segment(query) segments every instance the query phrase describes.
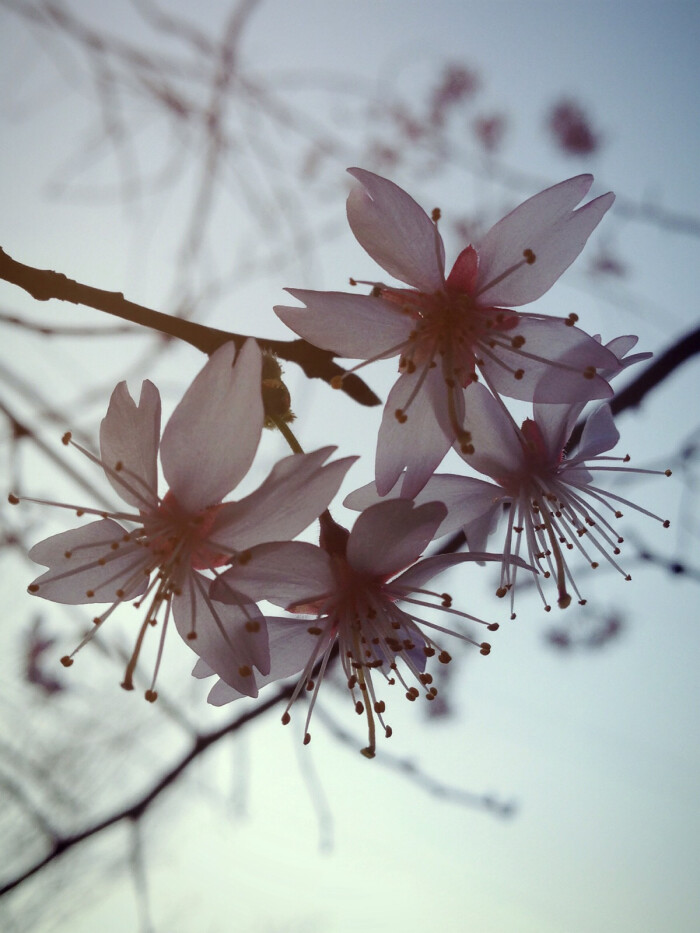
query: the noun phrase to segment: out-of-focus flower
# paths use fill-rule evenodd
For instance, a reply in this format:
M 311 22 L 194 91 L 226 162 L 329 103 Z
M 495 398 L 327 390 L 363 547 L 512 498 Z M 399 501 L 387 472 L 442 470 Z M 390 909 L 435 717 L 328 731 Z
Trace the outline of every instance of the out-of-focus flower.
M 231 568 L 212 585 L 211 598 L 234 603 L 231 593 L 244 593 L 252 599 L 266 599 L 306 618 L 267 618 L 271 647 L 271 668 L 267 675 L 254 674 L 259 686 L 301 672 L 300 677 L 282 720 L 288 722 L 290 708 L 303 689 L 312 692 L 303 741 L 309 742 L 308 726 L 321 683 L 334 647 L 338 645 L 339 657 L 358 714 L 366 714 L 370 741 L 362 753 L 371 758 L 375 751 L 376 718 L 388 737 L 392 733 L 384 720 L 385 702 L 377 697 L 374 679 L 379 674 L 390 684 L 400 683 L 410 701 L 421 695 L 432 701 L 437 694 L 432 675 L 426 671 L 427 659 L 437 656 L 438 662 L 447 663 L 451 656 L 433 639 L 433 632 L 457 637 L 478 646 L 483 654 L 488 654 L 491 646 L 415 615 L 418 610 L 437 609 L 458 620 L 487 624 L 453 607 L 449 594 L 424 588 L 426 583 L 443 570 L 466 561 L 501 560 L 500 555 L 476 554 L 454 554 L 418 559 L 447 513 L 442 503 L 428 503 L 416 508 L 410 501 L 399 499 L 376 504 L 359 516 L 351 532 L 335 523 L 326 512 L 321 518 L 321 547 L 298 542 L 263 545 L 237 557 Z M 242 696 L 232 679 L 219 670 L 220 680 L 209 693 L 209 702 L 218 706 Z M 206 663 L 195 666 L 194 676 L 205 677 L 213 673 Z M 486 627 L 492 632 L 499 627 L 493 623 Z M 316 679 L 312 672 L 320 664 Z
M 576 315 L 561 319 L 507 309 L 534 301 L 547 291 L 577 256 L 615 198 L 610 192 L 574 210 L 592 184 L 592 175 L 581 175 L 553 186 L 524 202 L 489 230 L 476 249 L 469 245 L 460 254 L 446 277 L 444 245 L 437 228 L 438 211 L 430 218 L 406 192 L 385 178 L 354 167 L 349 172 L 362 183 L 349 194 L 347 209 L 350 226 L 361 245 L 388 273 L 412 287 L 406 289 L 373 282 L 371 296 L 287 289 L 307 307 L 275 307 L 278 316 L 305 340 L 341 355 L 369 362 L 398 355 L 400 375 L 386 403 L 377 445 L 376 480 L 380 494 L 387 493 L 405 469 L 403 495 L 410 499 L 421 489 L 455 439 L 465 454 L 473 449 L 468 423 L 465 429 L 465 389 L 480 376 L 493 392 L 524 400 L 565 403 L 611 396 L 612 390 L 598 371 L 615 365 L 611 352 L 575 326 Z
M 548 120 L 548 126 L 560 148 L 566 153 L 572 155 L 589 155 L 597 150 L 600 145 L 600 136 L 592 128 L 588 117 L 578 103 L 568 100 L 563 100 L 552 107 Z
M 627 579 L 631 579 L 617 561 L 623 539 L 611 522 L 623 516 L 619 506 L 626 506 L 655 519 L 668 528 L 669 522 L 627 499 L 598 486 L 595 478 L 604 472 L 659 473 L 615 464 L 628 462 L 628 457 L 604 456 L 620 439 L 608 405 L 602 405 L 587 419 L 578 449 L 570 456 L 563 453 L 581 409 L 581 405 L 535 405 L 533 416 L 518 427 L 500 403 L 481 384 L 470 387 L 470 408 L 476 441 L 474 453 L 463 457 L 469 465 L 492 481 L 450 474 L 434 475 L 417 497 L 415 502 L 443 501 L 448 511 L 435 536 L 451 534 L 463 528 L 470 549 L 481 551 L 506 510 L 507 526 L 502 551 L 504 559 L 497 596 L 510 595 L 511 613 L 514 618 L 515 584 L 520 565 L 511 561 L 511 557 L 523 555 L 533 570 L 533 579 L 547 611 L 550 607 L 541 579 L 555 582 L 559 607 L 567 608 L 574 594 L 581 604 L 585 604 L 567 561 L 567 552 L 578 551 L 594 570 L 604 560 Z M 346 497 L 345 506 L 361 509 L 376 498 L 376 488 L 366 487 Z M 400 494 L 398 484 L 391 495 Z
M 493 153 L 498 149 L 502 141 L 506 127 L 506 119 L 503 115 L 495 114 L 490 116 L 481 116 L 476 118 L 473 123 L 474 132 L 477 139 L 486 152 Z
M 51 649 L 57 640 L 45 634 L 44 624 L 41 616 L 36 616 L 27 635 L 25 651 L 26 655 L 25 677 L 27 682 L 36 686 L 47 696 L 51 696 L 65 689 L 65 685 L 54 677 L 52 673 L 46 667 L 45 653 Z
M 254 340 L 246 341 L 234 364 L 235 346 L 227 343 L 213 354 L 175 409 L 160 439 L 160 395 L 150 380 L 143 383 L 138 406 L 123 381 L 115 388 L 100 433 L 100 458 L 74 443 L 69 434 L 63 437 L 101 467 L 114 489 L 129 507 L 116 512 L 30 499 L 75 510 L 78 515 L 98 515 L 98 521 L 47 538 L 30 550 L 30 558 L 50 568 L 29 586 L 29 592 L 58 603 L 77 604 L 110 603 L 75 651 L 61 660 L 66 666 L 120 604 L 135 600 L 137 608 L 148 602 L 122 686 L 133 689 L 133 673 L 147 628 L 163 622 L 153 680 L 145 698 L 156 700 L 155 682 L 171 612 L 178 633 L 216 668 L 223 664 L 241 692 L 257 695 L 253 669 L 269 672 L 269 646 L 264 620 L 254 603 L 241 597 L 235 614 L 211 602 L 208 593 L 211 580 L 202 574 L 226 566 L 239 551 L 267 541 L 293 538 L 328 506 L 354 457 L 322 466 L 334 448 L 328 447 L 311 454 L 290 456 L 279 462 L 259 489 L 238 502 L 221 502 L 249 470 L 258 446 L 264 418 L 261 390 L 261 353 Z M 168 489 L 163 498 L 158 495 L 158 449 Z

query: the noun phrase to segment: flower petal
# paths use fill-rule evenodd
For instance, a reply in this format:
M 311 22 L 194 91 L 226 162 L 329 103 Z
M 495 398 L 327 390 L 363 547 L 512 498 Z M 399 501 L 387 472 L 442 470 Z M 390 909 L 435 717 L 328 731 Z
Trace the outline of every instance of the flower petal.
M 285 289 L 295 298 L 304 303 L 305 308 L 286 306 L 275 306 L 274 311 L 282 321 L 296 333 L 314 345 L 330 351 L 340 356 L 356 359 L 376 359 L 398 355 L 414 326 L 414 318 L 397 309 L 396 305 L 381 298 L 364 295 L 294 289 Z
M 442 414 L 447 410 L 446 392 L 443 378 L 437 367 L 430 372 L 412 400 L 410 399 L 423 374 L 419 371 L 401 375 L 391 390 L 385 406 L 378 436 L 376 458 L 376 482 L 379 493 L 384 496 L 392 487 L 402 472 L 406 470 L 401 496 L 411 498 L 418 493 L 440 463 L 449 449 L 454 438 L 441 426 L 436 409 Z M 396 411 L 407 409 L 404 423 L 397 421 Z
M 452 474 L 435 474 L 414 498 L 414 504 L 418 506 L 431 502 L 441 502 L 447 507 L 447 514 L 434 533 L 434 538 L 453 534 L 491 509 L 505 494 L 500 486 L 472 477 L 468 477 Z M 374 483 L 369 484 L 349 494 L 344 501 L 344 507 L 360 511 L 388 498 L 399 498 L 401 494 L 401 478 L 385 497 L 379 497 Z
M 196 512 L 219 502 L 244 476 L 252 463 L 260 438 L 264 417 L 261 390 L 261 354 L 256 342 L 250 338 L 242 347 L 233 366 L 234 343 L 227 343 L 215 352 L 188 389 L 166 426 L 162 439 L 161 459 L 166 479 L 176 499 L 185 511 Z
M 586 375 L 592 369 L 604 371 L 618 367 L 619 362 L 613 353 L 585 332 L 558 319 L 526 319 L 521 320 L 509 336 L 521 336 L 526 338 L 522 348 L 499 346 L 492 351 L 492 356 L 485 355 L 481 369 L 492 391 L 515 399 L 547 403 L 570 403 L 610 397 L 613 393 L 606 380 L 596 372 L 591 378 Z M 522 378 L 516 379 L 512 373 L 516 370 L 523 370 Z
M 488 562 L 502 563 L 504 559 L 504 554 L 477 552 L 464 553 L 440 554 L 421 560 L 388 584 L 387 589 L 396 594 L 400 600 L 400 592 L 408 593 L 420 588 L 435 576 L 452 567 L 465 562 L 477 562 L 481 564 Z M 510 562 L 526 569 L 531 569 L 521 558 L 511 558 Z
M 387 179 L 360 168 L 350 168 L 349 172 L 362 184 L 362 188 L 356 187 L 351 191 L 347 201 L 347 215 L 350 226 L 358 242 L 373 259 L 392 276 L 424 292 L 430 293 L 440 290 L 444 285 L 444 245 L 436 226 L 421 207 L 401 188 Z
M 326 447 L 309 454 L 294 454 L 279 461 L 260 488 L 240 501 L 224 504 L 217 514 L 210 536 L 217 543 L 234 550 L 242 550 L 269 541 L 281 541 L 295 537 L 325 510 L 337 492 L 346 472 L 358 457 L 347 457 L 323 466 L 324 461 L 335 451 L 336 447 Z
M 408 499 L 397 499 L 380 502 L 359 515 L 350 534 L 347 545 L 347 561 L 357 571 L 371 577 L 385 578 L 399 572 L 417 559 L 434 536 L 436 529 L 446 516 L 446 507 L 441 503 L 433 502 L 417 507 Z
M 595 199 L 579 209 L 573 210 L 588 191 L 593 181 L 593 176 L 583 174 L 546 189 L 518 206 L 490 229 L 478 246 L 479 266 L 477 289 L 479 304 L 510 307 L 529 303 L 544 294 L 579 255 L 590 235 L 614 201 L 614 195 L 610 192 Z M 535 254 L 535 261 L 530 264 L 523 259 L 526 249 Z
M 29 558 L 50 568 L 30 584 L 30 592 L 55 602 L 69 604 L 107 603 L 134 599 L 144 592 L 148 583 L 148 569 L 151 558 L 149 551 L 133 541 L 125 540 L 127 533 L 122 526 L 111 520 L 100 520 L 75 529 L 54 535 L 36 544 L 29 552 Z
M 113 391 L 106 416 L 102 421 L 100 431 L 100 441 L 101 455 L 107 478 L 122 499 L 142 511 L 148 511 L 156 508 L 158 503 L 157 486 L 158 481 L 157 456 L 160 434 L 161 403 L 158 389 L 146 379 L 142 384 L 140 399 L 137 406 L 129 393 L 126 382 L 120 382 Z
M 264 675 L 254 670 L 255 683 L 258 690 L 272 682 L 284 679 L 302 671 L 315 649 L 319 637 L 308 633 L 308 621 L 282 618 L 267 618 L 267 624 L 269 636 L 271 663 L 270 673 Z M 219 680 L 210 691 L 207 701 L 214 706 L 221 706 L 247 695 L 235 689 L 223 680 Z
M 253 673 L 253 667 L 266 675 L 270 670 L 269 641 L 264 617 L 254 603 L 241 595 L 236 605 L 226 605 L 210 600 L 208 593 L 210 580 L 192 570 L 184 578 L 180 593 L 172 598 L 173 616 L 177 630 L 188 646 L 217 674 L 228 684 L 247 696 L 256 697 L 258 692 Z M 189 637 L 195 632 L 196 638 Z
M 602 405 L 591 414 L 585 424 L 579 445 L 574 454 L 568 462 L 571 466 L 575 464 L 582 464 L 586 460 L 599 455 L 615 447 L 620 437 L 619 431 L 615 425 L 609 405 Z
M 503 405 L 481 383 L 473 383 L 464 391 L 465 407 L 465 426 L 471 435 L 471 442 L 474 449 L 474 454 L 464 454 L 456 444 L 455 449 L 468 464 L 480 473 L 496 478 L 520 469 L 524 463 L 524 453 L 517 427 Z
M 235 601 L 237 592 L 242 592 L 255 601 L 264 599 L 287 608 L 295 604 L 314 602 L 334 588 L 334 579 L 328 554 L 317 546 L 302 542 L 276 542 L 257 546 L 246 552 L 244 560 L 234 562 L 233 566 L 214 581 L 210 591 L 212 598 L 227 603 Z

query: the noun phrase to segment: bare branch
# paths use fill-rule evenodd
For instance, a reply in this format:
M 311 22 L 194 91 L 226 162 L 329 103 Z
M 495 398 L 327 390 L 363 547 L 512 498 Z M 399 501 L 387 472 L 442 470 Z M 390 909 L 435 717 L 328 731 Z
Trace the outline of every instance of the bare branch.
M 239 349 L 248 336 L 213 328 L 147 308 L 127 300 L 121 292 L 111 292 L 78 283 L 61 273 L 49 270 L 40 270 L 14 260 L 0 248 L 0 278 L 23 289 L 39 301 L 54 299 L 87 306 L 184 341 L 209 355 L 222 345 L 232 340 Z M 372 406 L 380 404 L 380 400 L 356 374 L 349 374 L 333 361 L 335 355 L 331 352 L 317 348 L 301 339 L 282 341 L 255 337 L 263 350 L 268 350 L 280 358 L 299 365 L 307 377 L 320 379 L 329 383 L 337 376 L 342 376 L 342 390 L 361 405 Z

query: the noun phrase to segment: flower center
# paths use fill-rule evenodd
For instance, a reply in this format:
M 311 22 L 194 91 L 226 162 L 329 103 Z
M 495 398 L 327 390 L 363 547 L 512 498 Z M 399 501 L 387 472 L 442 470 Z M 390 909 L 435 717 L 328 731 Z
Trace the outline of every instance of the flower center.
M 158 559 L 160 565 L 168 564 L 172 560 L 179 562 L 184 551 L 191 568 L 198 570 L 211 569 L 225 565 L 230 561 L 231 554 L 220 552 L 209 543 L 208 538 L 221 505 L 214 505 L 195 513 L 188 512 L 179 504 L 172 491 L 168 491 L 154 515 L 145 519 L 144 524 L 147 535 L 147 545 Z

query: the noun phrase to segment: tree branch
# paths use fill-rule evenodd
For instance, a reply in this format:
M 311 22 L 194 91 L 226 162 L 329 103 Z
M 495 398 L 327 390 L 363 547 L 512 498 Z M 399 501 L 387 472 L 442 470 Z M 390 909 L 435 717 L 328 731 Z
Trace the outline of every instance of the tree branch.
M 79 283 L 56 271 L 37 269 L 14 260 L 0 248 L 0 278 L 23 289 L 38 301 L 55 299 L 89 307 L 182 340 L 209 355 L 226 342 L 233 341 L 239 349 L 248 336 L 214 328 L 156 311 L 127 300 L 121 292 L 112 292 Z M 335 376 L 342 376 L 342 390 L 355 401 L 366 406 L 378 405 L 381 401 L 357 375 L 348 373 L 334 361 L 334 353 L 313 346 L 303 339 L 283 341 L 255 337 L 262 349 L 272 352 L 281 359 L 298 364 L 308 378 L 318 378 L 329 383 Z
M 80 832 L 67 835 L 52 834 L 53 838 L 52 845 L 48 853 L 29 867 L 0 887 L 0 897 L 14 889 L 33 876 L 53 861 L 86 840 L 125 820 L 138 821 L 150 807 L 176 780 L 187 768 L 190 764 L 210 747 L 226 736 L 235 733 L 250 722 L 258 718 L 291 696 L 295 684 L 291 684 L 280 689 L 267 700 L 218 729 L 196 737 L 189 751 L 177 762 L 145 793 L 134 803 L 89 826 Z

